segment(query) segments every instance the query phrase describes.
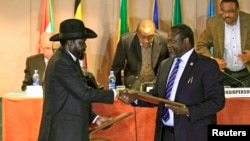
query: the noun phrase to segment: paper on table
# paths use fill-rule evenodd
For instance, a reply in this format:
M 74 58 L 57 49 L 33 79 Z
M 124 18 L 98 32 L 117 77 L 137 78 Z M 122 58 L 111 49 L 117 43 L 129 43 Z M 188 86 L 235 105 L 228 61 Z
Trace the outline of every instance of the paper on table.
M 42 86 L 35 86 L 29 85 L 31 86 L 27 86 L 26 93 L 27 97 L 38 97 L 42 98 L 43 96 L 43 91 Z

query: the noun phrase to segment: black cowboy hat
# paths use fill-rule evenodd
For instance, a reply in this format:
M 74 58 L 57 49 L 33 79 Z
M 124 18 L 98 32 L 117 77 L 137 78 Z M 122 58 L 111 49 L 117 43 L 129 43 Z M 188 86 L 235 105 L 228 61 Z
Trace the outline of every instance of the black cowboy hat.
M 90 29 L 85 27 L 83 22 L 81 20 L 75 19 L 68 19 L 61 22 L 60 27 L 60 33 L 56 34 L 51 37 L 50 36 L 50 41 L 54 41 L 69 40 L 77 39 L 92 38 L 96 38 L 97 36 L 97 35 L 94 31 Z

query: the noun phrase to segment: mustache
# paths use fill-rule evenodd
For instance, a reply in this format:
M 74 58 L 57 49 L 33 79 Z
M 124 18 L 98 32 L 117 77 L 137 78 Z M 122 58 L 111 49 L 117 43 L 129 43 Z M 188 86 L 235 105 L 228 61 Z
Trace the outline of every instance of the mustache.
M 172 47 L 168 47 L 168 50 L 174 52 L 176 50 Z

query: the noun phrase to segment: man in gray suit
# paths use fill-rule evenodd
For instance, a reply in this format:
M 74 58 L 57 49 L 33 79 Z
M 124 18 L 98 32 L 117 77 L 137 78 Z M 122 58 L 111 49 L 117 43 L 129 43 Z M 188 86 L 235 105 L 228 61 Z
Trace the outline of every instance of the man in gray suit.
M 167 49 L 167 34 L 163 32 L 156 31 L 154 23 L 148 19 L 143 19 L 138 25 L 136 32 L 131 32 L 123 35 L 118 43 L 111 70 L 114 70 L 116 78 L 116 85 L 120 85 L 124 84 L 128 88 L 136 90 L 140 90 L 141 84 L 145 82 L 154 82 L 155 78 L 160 62 L 170 56 Z M 122 70 L 124 73 L 124 83 L 122 80 L 121 74 Z
M 211 18 L 207 20 L 206 28 L 200 37 L 197 43 L 196 49 L 198 53 L 208 56 L 215 59 L 219 65 L 220 69 L 224 74 L 224 85 L 232 87 L 250 87 L 250 41 L 250 25 L 249 27 L 250 19 L 250 15 L 241 11 L 240 10 L 239 4 L 237 0 L 221 0 L 220 5 L 221 13 L 217 16 Z M 210 49 L 213 46 L 213 51 L 211 54 Z
M 26 62 L 26 66 L 24 72 L 25 74 L 24 79 L 22 83 L 21 89 L 24 91 L 25 91 L 28 85 L 32 85 L 33 82 L 32 77 L 34 73 L 34 70 L 38 70 L 38 72 L 40 76 L 40 84 L 42 83 L 41 81 L 43 77 L 44 72 L 46 65 L 46 64 L 52 56 L 53 54 L 52 45 L 53 47 L 53 42 L 49 41 L 49 38 L 54 34 L 49 32 L 44 32 L 41 36 L 41 42 L 40 47 L 41 53 L 39 54 L 34 55 L 27 57 Z

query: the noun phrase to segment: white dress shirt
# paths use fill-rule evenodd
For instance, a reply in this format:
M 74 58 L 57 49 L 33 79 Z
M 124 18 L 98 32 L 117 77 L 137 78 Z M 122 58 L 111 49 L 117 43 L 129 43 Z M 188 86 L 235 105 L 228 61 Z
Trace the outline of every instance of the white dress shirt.
M 181 59 L 181 62 L 180 62 L 178 71 L 175 79 L 171 93 L 169 100 L 172 101 L 176 100 L 175 99 L 176 93 L 180 79 L 182 75 L 188 60 L 190 56 L 194 50 L 194 48 L 190 50 L 183 55 L 182 55 L 180 59 Z M 164 125 L 169 126 L 174 126 L 174 114 L 172 110 L 171 109 L 167 109 L 169 110 L 169 120 L 166 122 L 165 123 L 162 119 Z M 176 60 L 175 58 L 174 62 L 171 67 L 171 71 L 170 71 L 171 73 L 174 67 L 175 62 L 176 64 Z
M 241 44 L 240 29 L 239 16 L 236 25 L 232 26 L 229 25 L 225 23 L 225 30 L 224 37 L 225 35 L 224 44 L 224 59 L 227 63 L 227 68 L 232 71 L 239 71 L 245 68 L 244 64 L 236 57 L 240 54 L 242 54 Z

